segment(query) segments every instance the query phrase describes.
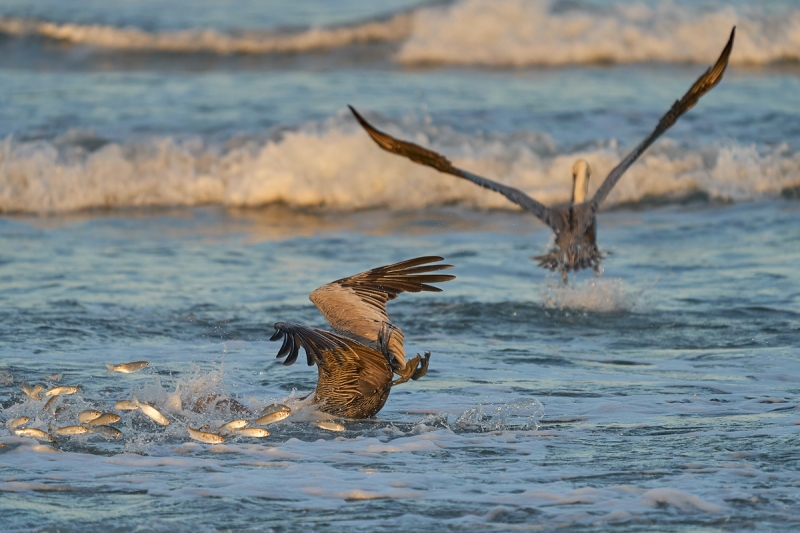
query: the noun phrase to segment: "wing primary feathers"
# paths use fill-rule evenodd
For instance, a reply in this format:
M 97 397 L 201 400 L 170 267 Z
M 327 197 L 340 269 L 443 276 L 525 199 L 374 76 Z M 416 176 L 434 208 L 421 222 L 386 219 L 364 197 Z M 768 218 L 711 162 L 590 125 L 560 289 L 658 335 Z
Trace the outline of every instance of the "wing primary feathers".
M 387 151 L 405 157 L 414 162 L 472 182 L 477 185 L 501 194 L 514 203 L 529 211 L 556 231 L 561 229 L 554 226 L 558 221 L 552 218 L 550 209 L 518 189 L 510 187 L 455 167 L 448 159 L 437 153 L 410 142 L 399 140 L 375 128 L 355 110 L 352 106 L 348 106 L 358 122 L 378 146 Z
M 285 357 L 291 353 L 293 342 L 293 336 L 285 336 L 281 348 L 275 358 L 281 358 Z
M 290 348 L 290 352 L 287 357 L 283 364 L 284 366 L 288 366 L 293 364 L 297 359 L 299 352 L 300 345 L 294 336 L 290 336 L 291 340 Z
M 590 209 L 586 209 L 581 220 L 581 232 L 585 231 L 590 226 L 595 213 L 624 173 L 645 151 L 652 144 L 678 120 L 683 114 L 689 110 L 698 102 L 700 98 L 716 86 L 721 80 L 727 66 L 734 42 L 736 26 L 731 31 L 729 39 L 715 64 L 711 67 L 695 82 L 681 99 L 676 101 L 670 109 L 660 120 L 654 131 L 638 145 L 611 171 L 595 194 L 590 203 Z
M 403 292 L 441 292 L 441 289 L 431 284 L 445 282 L 456 278 L 452 275 L 433 273 L 453 267 L 445 264 L 431 264 L 444 259 L 438 256 L 427 256 L 405 260 L 391 265 L 380 267 L 329 283 L 312 292 L 309 298 L 322 313 L 335 331 L 370 346 L 377 346 L 381 322 L 392 323 L 386 311 L 387 302 L 396 298 Z M 402 331 L 395 327 L 394 333 L 388 342 L 393 356 L 401 366 L 404 362 L 403 339 Z

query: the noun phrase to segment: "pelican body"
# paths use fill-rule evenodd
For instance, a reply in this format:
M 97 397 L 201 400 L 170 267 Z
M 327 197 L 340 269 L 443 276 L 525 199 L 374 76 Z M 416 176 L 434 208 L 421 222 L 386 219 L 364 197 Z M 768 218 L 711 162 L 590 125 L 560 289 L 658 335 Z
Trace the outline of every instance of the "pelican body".
M 660 120 L 655 129 L 620 162 L 609 174 L 591 199 L 587 201 L 588 187 L 592 169 L 586 161 L 578 160 L 573 167 L 573 191 L 571 205 L 563 207 L 548 207 L 519 190 L 455 167 L 446 157 L 412 143 L 397 139 L 375 128 L 350 105 L 351 110 L 357 120 L 375 142 L 384 150 L 407 158 L 412 161 L 467 180 L 503 195 L 511 201 L 534 214 L 552 229 L 555 235 L 555 245 L 547 254 L 535 257 L 539 266 L 561 273 L 563 281 L 567 284 L 567 273 L 591 267 L 598 276 L 603 256 L 596 244 L 597 229 L 595 216 L 600 206 L 627 169 L 666 131 L 705 94 L 715 87 L 722 79 L 732 50 L 735 34 L 734 26 L 727 43 L 715 64 L 705 72 Z
M 322 313 L 335 331 L 331 332 L 295 323 L 279 322 L 274 325 L 275 333 L 270 340 L 284 339 L 276 358 L 286 357 L 283 365 L 291 365 L 297 360 L 300 346 L 305 350 L 309 367 L 316 364 L 318 369 L 318 380 L 313 400 L 320 410 L 336 416 L 351 418 L 368 418 L 378 413 L 385 404 L 392 386 L 421 378 L 428 370 L 430 351 L 406 361 L 403 344 L 404 338 L 402 331 L 392 323 L 386 311 L 386 303 L 404 292 L 441 292 L 441 289 L 430 284 L 452 280 L 456 276 L 429 273 L 451 268 L 451 265 L 430 264 L 444 260 L 440 257 L 428 256 L 413 259 L 371 270 L 329 283 L 311 293 L 310 299 Z M 394 374 L 401 376 L 393 381 Z

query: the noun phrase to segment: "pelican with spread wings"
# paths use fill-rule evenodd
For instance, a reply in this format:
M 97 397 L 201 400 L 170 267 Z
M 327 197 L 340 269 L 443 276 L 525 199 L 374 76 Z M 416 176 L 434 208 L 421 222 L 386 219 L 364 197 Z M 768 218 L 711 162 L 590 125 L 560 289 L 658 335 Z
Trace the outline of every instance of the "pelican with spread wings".
M 300 347 L 304 348 L 309 366 L 317 364 L 319 377 L 313 401 L 323 411 L 338 416 L 353 418 L 365 418 L 375 415 L 384 405 L 392 386 L 425 376 L 429 363 L 430 351 L 406 361 L 403 345 L 404 337 L 402 331 L 392 323 L 386 311 L 386 303 L 404 292 L 441 292 L 441 289 L 431 284 L 453 280 L 456 276 L 433 273 L 453 267 L 445 264 L 431 264 L 443 261 L 443 257 L 425 256 L 374 269 L 324 285 L 311 293 L 310 299 L 322 313 L 335 331 L 331 332 L 295 323 L 279 322 L 274 325 L 275 333 L 270 340 L 284 339 L 276 358 L 286 357 L 283 365 L 291 365 L 296 361 Z M 393 381 L 395 372 L 401 377 Z
M 350 105 L 350 110 L 369 135 L 382 149 L 407 158 L 412 161 L 470 181 L 480 186 L 497 192 L 532 213 L 550 227 L 555 232 L 555 246 L 547 254 L 532 258 L 539 261 L 539 266 L 561 273 L 563 281 L 567 284 L 567 272 L 593 267 L 595 275 L 599 275 L 603 255 L 598 249 L 596 242 L 597 229 L 595 216 L 600 206 L 627 169 L 665 132 L 704 95 L 720 82 L 726 69 L 733 45 L 735 33 L 734 26 L 727 43 L 716 63 L 706 71 L 660 120 L 655 129 L 618 164 L 605 179 L 591 200 L 586 201 L 591 168 L 585 160 L 578 160 L 573 167 L 573 191 L 571 204 L 564 207 L 548 207 L 519 190 L 455 167 L 448 159 L 441 155 L 412 143 L 400 140 L 378 130 L 371 125 Z

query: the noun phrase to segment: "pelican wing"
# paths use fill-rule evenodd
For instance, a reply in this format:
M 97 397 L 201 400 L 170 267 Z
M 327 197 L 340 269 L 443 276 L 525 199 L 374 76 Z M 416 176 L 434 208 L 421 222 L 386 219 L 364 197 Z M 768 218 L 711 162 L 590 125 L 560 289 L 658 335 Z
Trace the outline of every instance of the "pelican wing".
M 441 172 L 453 175 L 470 181 L 480 186 L 502 194 L 511 201 L 532 213 L 557 232 L 561 231 L 560 219 L 553 217 L 550 208 L 535 200 L 516 188 L 506 186 L 491 180 L 463 170 L 456 167 L 444 156 L 415 144 L 397 139 L 375 128 L 360 115 L 352 106 L 348 106 L 357 120 L 379 147 L 387 151 L 407 158 L 414 162 L 431 167 Z
M 385 386 L 392 381 L 393 374 L 386 356 L 352 339 L 330 332 L 299 324 L 284 322 L 279 322 L 274 325 L 275 333 L 270 340 L 284 339 L 276 358 L 287 357 L 283 364 L 288 366 L 296 361 L 300 346 L 305 350 L 309 366 L 316 363 L 319 368 L 320 375 L 325 377 L 327 383 L 335 382 L 338 394 L 356 393 L 366 396 Z
M 653 132 L 636 147 L 611 171 L 595 194 L 590 203 L 590 208 L 584 211 L 584 217 L 582 221 L 583 230 L 591 224 L 591 220 L 599 207 L 625 172 L 646 150 L 654 142 L 676 122 L 678 118 L 694 106 L 700 98 L 716 86 L 721 80 L 728 64 L 734 41 L 735 31 L 735 26 L 731 32 L 727 43 L 716 63 L 711 67 L 696 81 L 682 98 L 674 103 L 670 110 L 662 117 Z
M 346 335 L 377 346 L 382 324 L 391 322 L 386 310 L 386 303 L 404 292 L 441 292 L 441 289 L 430 284 L 452 280 L 456 276 L 430 273 L 451 268 L 451 265 L 430 264 L 444 259 L 437 256 L 425 256 L 374 269 L 329 283 L 311 293 L 310 298 L 334 329 Z M 397 361 L 401 368 L 404 364 L 403 337 L 402 331 L 395 327 L 388 344 L 388 351 Z

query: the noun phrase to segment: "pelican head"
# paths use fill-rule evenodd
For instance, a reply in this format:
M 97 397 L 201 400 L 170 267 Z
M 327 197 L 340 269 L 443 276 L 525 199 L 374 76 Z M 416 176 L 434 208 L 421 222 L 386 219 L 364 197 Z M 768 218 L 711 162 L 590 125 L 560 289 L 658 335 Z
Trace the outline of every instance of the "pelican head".
M 572 205 L 579 204 L 584 202 L 588 193 L 589 179 L 590 179 L 592 170 L 588 162 L 583 159 L 579 159 L 574 163 L 572 171 L 573 179 L 573 186 Z

